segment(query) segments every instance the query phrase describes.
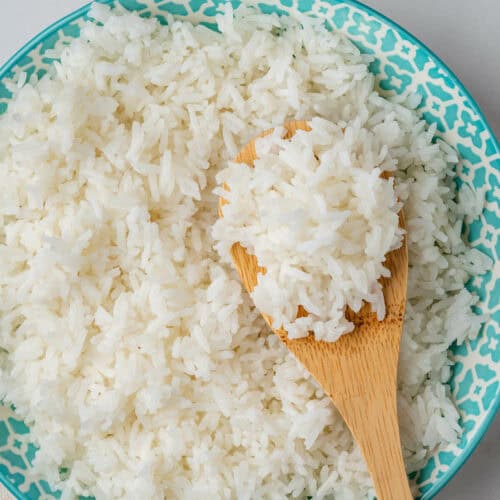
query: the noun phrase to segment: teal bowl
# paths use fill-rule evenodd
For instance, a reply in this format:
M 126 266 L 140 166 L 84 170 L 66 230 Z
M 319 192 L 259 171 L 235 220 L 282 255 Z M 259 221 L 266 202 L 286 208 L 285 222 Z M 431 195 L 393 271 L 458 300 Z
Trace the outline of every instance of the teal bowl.
M 389 19 L 354 0 L 264 0 L 256 5 L 263 12 L 285 14 L 295 10 L 322 18 L 347 36 L 364 52 L 372 54 L 376 58 L 371 67 L 381 90 L 401 93 L 409 90 L 417 92 L 422 96 L 421 112 L 426 121 L 437 125 L 437 133 L 458 151 L 462 159 L 462 165 L 457 175 L 457 185 L 466 184 L 485 191 L 485 206 L 481 216 L 468 224 L 466 231 L 470 244 L 490 256 L 495 263 L 493 271 L 472 280 L 467 287 L 481 298 L 476 312 L 489 314 L 490 318 L 476 339 L 450 349 L 455 365 L 449 385 L 461 413 L 462 436 L 459 443 L 436 452 L 423 469 L 412 475 L 422 499 L 433 498 L 456 473 L 474 450 L 500 407 L 500 263 L 500 147 L 492 131 L 474 100 L 458 79 L 439 58 L 410 34 Z M 29 433 L 29 428 L 13 414 L 9 408 L 0 406 L 0 481 L 19 499 L 28 500 L 57 496 L 43 480 L 37 480 L 30 475 L 30 464 L 36 452 L 35 446 L 23 444 L 19 436 Z M 16 53 L 0 70 L 0 114 L 6 111 L 11 95 L 4 84 L 21 72 L 41 76 L 53 62 L 44 52 L 79 35 L 80 27 L 90 8 L 85 6 L 49 27 Z M 101 2 L 137 11 L 143 16 L 157 16 L 162 21 L 166 12 L 212 26 L 216 6 L 225 0 L 101 0 Z M 241 4 L 240 0 L 231 0 L 234 5 Z

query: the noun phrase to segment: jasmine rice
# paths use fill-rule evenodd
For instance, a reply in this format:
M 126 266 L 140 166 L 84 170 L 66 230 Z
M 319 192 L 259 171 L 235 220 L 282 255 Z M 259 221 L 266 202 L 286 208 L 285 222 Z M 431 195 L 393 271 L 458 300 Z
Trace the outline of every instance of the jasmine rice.
M 367 159 L 360 152 L 370 143 L 384 141 L 384 132 L 362 128 L 356 122 L 343 128 L 318 117 L 309 122 L 310 131 L 299 130 L 289 139 L 284 138 L 284 127 L 277 127 L 271 134 L 257 140 L 255 144 L 257 158 L 251 168 L 244 163 L 232 162 L 216 178 L 223 184 L 216 192 L 228 202 L 223 208 L 224 216 L 216 222 L 213 235 L 220 241 L 217 246 L 223 256 L 227 255 L 233 244 L 238 242 L 257 258 L 258 263 L 267 271 L 260 274 L 252 296 L 258 309 L 271 317 L 275 328 L 284 328 L 290 338 L 306 337 L 312 331 L 317 340 L 336 341 L 340 335 L 353 331 L 354 325 L 345 318 L 346 307 L 358 312 L 366 301 L 381 321 L 385 316 L 385 303 L 379 278 L 391 275 L 384 264 L 387 253 L 401 246 L 403 230 L 399 228 L 399 211 L 401 207 L 393 186 L 393 178 L 382 178 L 383 169 L 396 169 L 395 161 L 388 158 L 387 149 L 382 149 L 379 156 Z M 296 318 L 299 305 L 307 310 L 308 316 Z
M 368 70 L 370 59 L 339 34 L 328 32 L 319 21 L 262 15 L 242 8 L 234 15 L 229 5 L 217 17 L 219 33 L 168 17 L 168 26 L 95 4 L 80 37 L 64 49 L 51 74 L 20 86 L 0 124 L 0 397 L 30 425 L 30 437 L 39 447 L 33 466 L 36 474 L 63 491 L 63 498 L 94 494 L 97 499 L 289 498 L 360 498 L 373 494 L 369 475 L 350 434 L 328 398 L 267 328 L 225 255 L 212 233 L 217 214 L 216 177 L 244 144 L 260 132 L 293 119 L 321 118 L 352 134 L 347 150 L 364 168 L 394 171 L 394 191 L 405 207 L 410 261 L 408 301 L 399 375 L 399 410 L 403 448 L 408 471 L 418 470 L 435 450 L 459 439 L 458 412 L 446 385 L 450 374 L 449 345 L 475 336 L 483 319 L 470 311 L 476 300 L 463 286 L 468 278 L 487 269 L 488 260 L 461 240 L 461 222 L 466 212 L 477 209 L 477 200 L 457 203 L 451 176 L 458 157 L 444 142 L 431 142 L 435 131 L 418 118 L 415 97 L 381 97 Z

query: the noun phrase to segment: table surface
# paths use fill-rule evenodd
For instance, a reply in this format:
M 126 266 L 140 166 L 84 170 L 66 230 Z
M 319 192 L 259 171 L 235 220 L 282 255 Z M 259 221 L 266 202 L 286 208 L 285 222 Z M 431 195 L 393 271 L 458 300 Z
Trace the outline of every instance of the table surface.
M 500 0 L 421 0 L 417 1 L 385 0 L 364 0 L 364 2 L 394 20 L 407 29 L 439 55 L 458 76 L 474 97 L 484 112 L 496 135 L 500 138 L 500 58 L 497 53 L 500 40 L 498 25 L 500 18 Z M 0 65 L 29 39 L 49 24 L 88 2 L 81 0 L 2 0 L 0 20 Z M 457 475 L 438 496 L 438 500 L 495 500 L 500 498 L 500 475 L 497 470 L 500 457 L 500 417 L 494 423 L 476 451 Z M 4 498 L 0 486 L 0 500 Z M 485 53 L 490 55 L 486 63 Z

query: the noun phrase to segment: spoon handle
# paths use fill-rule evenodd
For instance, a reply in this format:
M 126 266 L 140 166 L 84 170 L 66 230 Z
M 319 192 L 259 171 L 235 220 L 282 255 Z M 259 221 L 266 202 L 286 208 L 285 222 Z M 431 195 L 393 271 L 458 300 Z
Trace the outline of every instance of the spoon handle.
M 396 402 L 399 341 L 402 328 L 402 309 L 389 307 L 385 320 L 377 324 L 380 330 L 375 331 L 371 325 L 373 317 L 365 316 L 365 320 L 357 329 L 324 350 L 326 356 L 323 360 L 329 369 L 323 369 L 318 379 L 342 415 L 360 448 L 372 477 L 378 500 L 407 500 L 413 498 L 410 490 L 402 454 Z M 349 349 L 342 348 L 342 342 L 350 342 Z
M 368 467 L 376 490 L 378 500 L 407 500 L 413 498 L 410 490 L 401 450 L 400 437 L 397 416 L 395 389 L 392 393 L 386 385 L 384 394 L 373 394 L 373 398 L 367 401 L 365 396 L 351 400 L 345 406 L 337 401 L 337 406 L 359 445 Z
M 361 449 L 373 480 L 378 500 L 407 500 L 412 499 L 402 455 L 398 423 L 396 399 L 398 354 L 404 306 L 389 306 L 385 320 L 379 323 L 367 305 L 358 317 L 359 324 L 353 332 L 345 335 L 333 343 L 317 342 L 309 338 L 294 340 L 287 339 L 285 331 L 276 331 L 282 340 L 318 381 L 340 412 Z

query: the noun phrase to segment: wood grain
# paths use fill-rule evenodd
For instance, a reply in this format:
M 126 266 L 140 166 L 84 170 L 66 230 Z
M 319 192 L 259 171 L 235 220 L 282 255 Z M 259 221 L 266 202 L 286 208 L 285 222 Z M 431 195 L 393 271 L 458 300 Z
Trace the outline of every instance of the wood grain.
M 405 309 L 408 265 L 406 237 L 401 248 L 390 253 L 387 257 L 387 266 L 391 273 L 391 278 L 381 280 L 387 311 L 385 319 L 379 322 L 366 304 L 359 313 L 355 314 L 348 309 L 346 317 L 355 324 L 355 330 L 333 343 L 316 341 L 312 335 L 302 339 L 289 339 L 283 329 L 273 329 L 286 346 L 316 379 L 341 413 L 361 449 L 371 474 L 379 500 L 406 500 L 412 498 L 406 474 L 401 450 L 396 403 L 398 357 Z M 230 250 L 234 264 L 246 289 L 251 292 L 257 284 L 259 273 L 266 273 L 265 269 L 259 266 L 256 257 L 250 254 L 237 242 Z M 236 161 L 252 166 L 256 156 L 254 139 L 236 156 Z M 294 121 L 284 125 L 288 139 L 298 130 L 311 130 L 306 121 Z M 220 215 L 227 201 L 220 198 Z M 303 308 L 299 307 L 298 316 L 308 314 Z M 404 215 L 400 212 L 400 225 L 404 228 Z M 272 324 L 271 318 L 263 313 L 268 325 Z M 271 134 L 270 130 L 260 136 Z

